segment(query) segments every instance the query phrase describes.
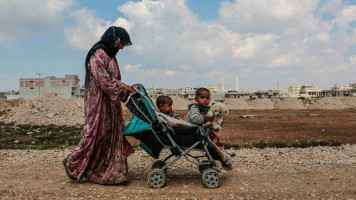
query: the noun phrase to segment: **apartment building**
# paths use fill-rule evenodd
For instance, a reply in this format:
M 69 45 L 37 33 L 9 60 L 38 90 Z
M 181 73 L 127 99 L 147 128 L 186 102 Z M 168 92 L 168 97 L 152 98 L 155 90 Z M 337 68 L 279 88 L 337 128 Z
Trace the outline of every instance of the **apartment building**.
M 83 88 L 80 88 L 80 81 L 77 75 L 65 75 L 65 78 L 57 78 L 54 76 L 50 76 L 43 78 L 21 78 L 20 81 L 19 97 L 25 99 L 34 99 L 40 97 L 44 94 L 54 92 L 60 97 L 65 99 L 78 98 L 82 98 L 84 95 Z

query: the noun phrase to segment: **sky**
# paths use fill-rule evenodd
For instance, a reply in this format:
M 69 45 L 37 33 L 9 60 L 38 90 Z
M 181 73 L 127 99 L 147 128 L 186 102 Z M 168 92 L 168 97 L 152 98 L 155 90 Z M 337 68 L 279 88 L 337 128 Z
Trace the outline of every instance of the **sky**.
M 129 32 L 133 44 L 118 53 L 117 57 L 123 81 L 127 84 L 141 83 L 147 87 L 157 87 L 170 88 L 212 86 L 222 87 L 222 80 L 224 75 L 224 88 L 235 90 L 235 78 L 237 73 L 239 80 L 239 89 L 267 89 L 286 88 L 292 85 L 303 85 L 314 84 L 320 89 L 329 89 L 335 85 L 346 85 L 356 82 L 356 0 L 198 0 L 137 0 L 133 1 L 113 0 L 102 1 L 88 0 L 0 0 L 0 91 L 19 90 L 19 78 L 36 78 L 38 73 L 44 73 L 41 77 L 48 76 L 63 77 L 67 74 L 77 74 L 83 81 L 85 74 L 84 62 L 88 51 L 99 39 L 109 26 L 121 26 Z

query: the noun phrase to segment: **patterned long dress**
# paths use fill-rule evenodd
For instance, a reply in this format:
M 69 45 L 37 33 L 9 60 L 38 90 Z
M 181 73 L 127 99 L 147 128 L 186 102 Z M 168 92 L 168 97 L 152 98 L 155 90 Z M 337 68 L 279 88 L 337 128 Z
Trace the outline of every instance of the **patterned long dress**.
M 67 156 L 67 167 L 70 174 L 78 180 L 84 178 L 95 183 L 104 184 L 118 184 L 127 180 L 128 174 L 127 158 L 133 151 L 130 145 L 123 135 L 123 116 L 122 112 L 121 101 L 125 101 L 129 95 L 128 91 L 124 88 L 125 84 L 121 82 L 121 76 L 116 58 L 111 59 L 102 49 L 98 49 L 92 56 L 88 65 L 90 73 L 89 82 L 85 90 L 84 104 L 85 106 L 85 119 L 82 139 L 73 152 Z

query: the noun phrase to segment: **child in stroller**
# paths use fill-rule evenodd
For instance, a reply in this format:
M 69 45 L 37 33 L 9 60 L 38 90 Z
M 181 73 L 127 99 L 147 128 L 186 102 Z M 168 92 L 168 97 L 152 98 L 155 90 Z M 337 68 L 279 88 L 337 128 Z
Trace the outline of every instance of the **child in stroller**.
M 197 125 L 203 126 L 203 128 L 208 129 L 212 129 L 211 125 L 210 127 L 205 127 L 206 122 L 214 120 L 208 117 L 207 116 L 207 112 L 209 111 L 210 107 L 209 108 L 210 100 L 210 91 L 206 88 L 198 88 L 195 93 L 195 99 L 196 103 L 191 104 L 188 106 L 189 110 L 187 117 L 188 122 L 190 122 Z M 220 152 L 221 153 L 219 153 L 222 158 L 222 167 L 226 170 L 232 170 L 231 159 L 232 156 L 234 156 L 235 152 L 231 151 L 229 153 L 225 147 L 220 141 L 219 136 L 215 133 L 214 129 L 212 132 L 211 130 L 209 137 L 212 142 L 219 148 Z
M 172 111 L 173 101 L 169 96 L 160 95 L 162 96 L 158 96 L 158 98 L 156 100 L 156 105 L 161 113 L 162 113 L 170 117 L 177 118 L 177 117 L 173 110 Z
M 216 165 L 215 160 L 221 160 L 218 149 L 208 138 L 210 132 L 205 130 L 200 126 L 182 126 L 172 127 L 165 123 L 159 115 L 158 108 L 152 101 L 148 95 L 144 87 L 141 85 L 135 88 L 136 93 L 132 94 L 126 106 L 133 114 L 132 122 L 130 124 L 124 132 L 124 136 L 133 136 L 140 141 L 140 146 L 153 158 L 158 159 L 162 149 L 166 148 L 170 150 L 171 154 L 162 160 L 157 160 L 152 164 L 150 172 L 148 174 L 148 183 L 150 187 L 159 188 L 164 186 L 166 174 L 168 167 L 173 164 L 178 160 L 183 157 L 188 161 L 198 166 L 198 168 L 202 175 L 202 180 L 204 185 L 209 188 L 217 188 L 220 184 L 221 178 L 219 172 L 219 167 Z M 204 155 L 192 155 L 190 152 L 194 150 L 201 151 Z M 170 160 L 173 156 L 174 158 Z

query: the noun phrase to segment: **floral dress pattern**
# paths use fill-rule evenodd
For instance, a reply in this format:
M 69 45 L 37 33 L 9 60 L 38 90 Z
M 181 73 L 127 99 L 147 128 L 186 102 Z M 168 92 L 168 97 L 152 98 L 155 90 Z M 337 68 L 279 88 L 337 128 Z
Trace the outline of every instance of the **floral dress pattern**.
M 121 82 L 121 76 L 116 58 L 110 58 L 103 49 L 98 49 L 91 57 L 88 66 L 90 73 L 89 78 L 89 82 L 85 90 L 84 102 L 85 110 L 85 120 L 83 130 L 83 135 L 81 140 L 72 153 L 67 156 L 67 167 L 70 174 L 78 180 L 84 178 L 90 181 L 101 184 L 118 184 L 127 180 L 128 174 L 127 157 L 134 151 L 123 135 L 124 128 L 121 101 L 126 101 L 130 93 L 125 88 L 125 84 Z

